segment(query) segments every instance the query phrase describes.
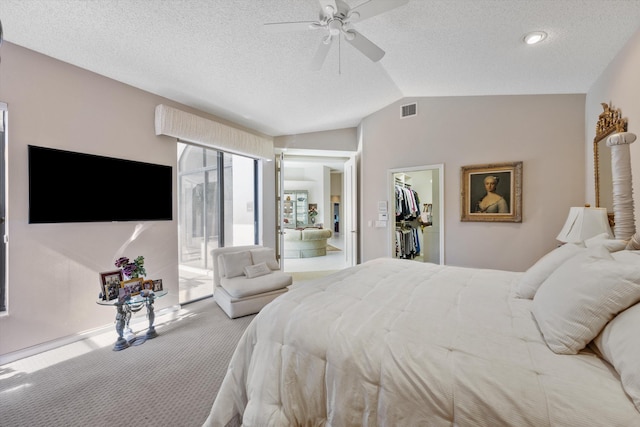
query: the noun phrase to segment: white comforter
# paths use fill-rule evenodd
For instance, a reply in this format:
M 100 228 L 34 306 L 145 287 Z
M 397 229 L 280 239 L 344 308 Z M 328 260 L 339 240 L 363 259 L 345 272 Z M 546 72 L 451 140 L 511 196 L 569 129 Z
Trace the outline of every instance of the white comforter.
M 531 314 L 531 300 L 515 299 L 512 289 L 522 273 L 441 266 L 401 260 L 377 259 L 307 284 L 297 285 L 263 309 L 250 325 L 238 345 L 206 425 L 285 426 L 536 426 L 640 426 L 640 414 L 625 394 L 615 371 L 593 353 L 585 351 L 577 355 L 555 355 L 545 344 Z

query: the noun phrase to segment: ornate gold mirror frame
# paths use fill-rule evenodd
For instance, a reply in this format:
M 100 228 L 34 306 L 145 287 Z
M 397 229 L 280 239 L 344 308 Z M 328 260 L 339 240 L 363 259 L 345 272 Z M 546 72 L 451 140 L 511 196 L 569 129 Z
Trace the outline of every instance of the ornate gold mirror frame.
M 609 213 L 610 223 L 613 219 L 612 203 L 613 197 L 613 191 L 610 150 L 606 145 L 606 137 L 615 133 L 627 131 L 627 119 L 623 118 L 619 109 L 613 109 L 612 106 L 605 103 L 601 103 L 604 111 L 600 115 L 596 127 L 596 135 L 593 142 L 594 164 L 595 188 L 595 207 L 606 207 Z M 603 196 L 609 202 L 607 206 L 602 206 Z

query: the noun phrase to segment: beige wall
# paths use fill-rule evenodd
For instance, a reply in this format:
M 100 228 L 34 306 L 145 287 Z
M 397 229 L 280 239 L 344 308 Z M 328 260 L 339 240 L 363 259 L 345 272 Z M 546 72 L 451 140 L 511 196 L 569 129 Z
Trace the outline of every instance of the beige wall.
M 279 136 L 274 138 L 274 146 L 279 148 L 290 149 L 308 149 L 338 151 L 357 151 L 357 128 L 345 128 L 334 130 L 301 134 Z
M 178 261 L 177 214 L 175 201 L 172 221 L 106 223 L 28 224 L 28 206 L 27 145 L 35 145 L 136 160 L 172 166 L 174 174 L 174 202 L 176 194 L 176 139 L 154 135 L 154 111 L 157 104 L 162 103 L 196 113 L 195 111 L 165 99 L 9 43 L 4 43 L 2 54 L 2 69 L 0 75 L 0 101 L 8 103 L 8 201 L 7 230 L 9 238 L 8 275 L 8 312 L 0 316 L 0 355 L 6 354 L 113 323 L 116 309 L 96 305 L 99 289 L 99 272 L 114 270 L 113 262 L 121 255 L 132 257 L 144 255 L 149 278 L 161 278 L 169 294 L 157 301 L 157 309 L 178 304 Z M 135 187 L 135 182 L 121 182 L 115 175 L 113 200 L 118 203 L 144 203 L 144 189 L 138 189 L 139 194 L 131 198 L 129 191 Z M 78 194 L 77 203 L 82 203 L 82 194 Z
M 375 223 L 377 201 L 387 201 L 391 205 L 387 191 L 387 171 L 391 169 L 443 163 L 445 175 L 444 189 L 445 231 L 445 263 L 453 265 L 523 271 L 557 244 L 555 237 L 563 224 L 570 206 L 582 205 L 585 199 L 584 172 L 584 95 L 551 95 L 547 96 L 504 96 L 417 98 L 419 116 L 400 120 L 399 106 L 415 99 L 403 99 L 368 117 L 361 124 L 362 139 L 361 176 L 361 226 L 360 241 L 362 261 L 388 255 L 391 244 L 388 229 L 367 227 L 369 220 Z M 460 221 L 460 166 L 523 160 L 523 223 L 481 223 Z
M 586 98 L 585 123 L 586 131 L 586 191 L 588 203 L 595 204 L 595 190 L 593 164 L 593 140 L 595 136 L 595 127 L 599 115 L 603 110 L 600 104 L 604 102 L 620 109 L 623 117 L 628 118 L 628 131 L 635 133 L 640 139 L 640 31 L 639 29 L 591 87 Z M 640 191 L 640 141 L 636 140 L 630 147 L 632 167 L 634 195 L 636 195 L 635 206 L 636 229 L 640 228 L 640 203 L 637 198 Z

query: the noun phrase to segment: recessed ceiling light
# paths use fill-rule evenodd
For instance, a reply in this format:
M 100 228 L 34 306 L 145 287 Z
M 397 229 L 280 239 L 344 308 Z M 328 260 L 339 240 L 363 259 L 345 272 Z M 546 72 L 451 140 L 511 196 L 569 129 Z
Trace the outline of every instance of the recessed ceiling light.
M 536 32 L 531 32 L 526 34 L 523 38 L 523 40 L 525 43 L 530 45 L 538 43 L 542 41 L 547 38 L 547 33 L 546 33 L 542 31 L 534 31 Z

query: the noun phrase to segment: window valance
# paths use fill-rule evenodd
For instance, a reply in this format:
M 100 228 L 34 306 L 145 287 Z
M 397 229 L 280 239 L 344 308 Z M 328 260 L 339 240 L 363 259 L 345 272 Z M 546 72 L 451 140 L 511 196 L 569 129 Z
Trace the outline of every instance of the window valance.
M 183 141 L 197 143 L 224 151 L 259 159 L 272 160 L 274 156 L 273 139 L 263 137 L 208 119 L 161 104 L 156 106 L 155 115 L 155 129 L 156 135 L 165 135 L 177 138 Z

